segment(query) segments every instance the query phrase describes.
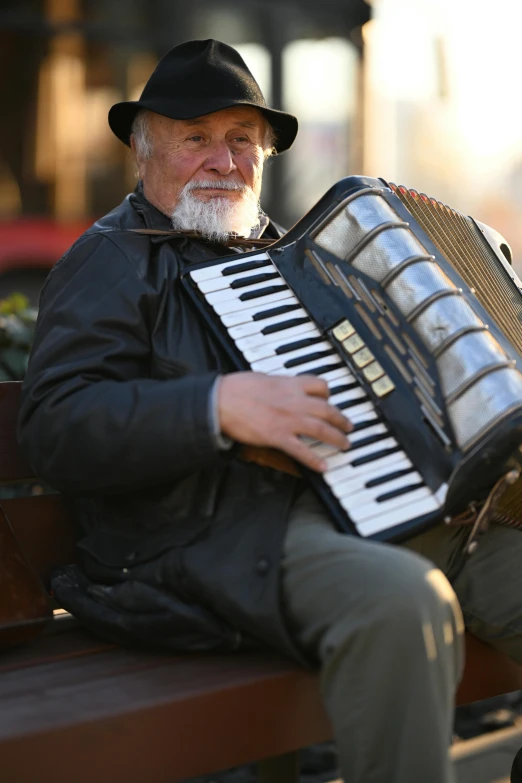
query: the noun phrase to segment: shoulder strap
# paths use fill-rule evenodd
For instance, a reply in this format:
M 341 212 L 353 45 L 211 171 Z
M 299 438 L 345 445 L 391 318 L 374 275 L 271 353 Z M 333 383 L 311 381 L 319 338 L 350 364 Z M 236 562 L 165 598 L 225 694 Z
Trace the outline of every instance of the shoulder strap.
M 157 229 L 145 229 L 124 229 L 127 231 L 146 235 L 163 236 L 173 238 L 182 238 L 197 239 L 201 241 L 210 241 L 196 232 L 177 230 L 170 231 Z M 255 247 L 266 247 L 274 243 L 278 239 L 250 239 L 242 237 L 237 237 L 231 236 L 227 242 L 219 242 L 219 244 L 231 245 L 250 248 Z

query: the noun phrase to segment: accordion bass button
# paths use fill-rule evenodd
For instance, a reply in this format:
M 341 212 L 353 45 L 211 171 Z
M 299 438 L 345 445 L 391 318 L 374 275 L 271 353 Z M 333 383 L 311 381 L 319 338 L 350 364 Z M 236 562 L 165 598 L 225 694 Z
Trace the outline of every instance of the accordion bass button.
M 367 347 L 363 347 L 363 348 L 354 354 L 353 354 L 352 358 L 355 364 L 358 368 L 362 368 L 374 361 L 375 357 Z
M 395 385 L 389 376 L 385 375 L 371 384 L 372 389 L 378 398 L 383 397 L 391 392 L 395 389 Z
M 342 341 L 342 346 L 346 353 L 350 355 L 355 353 L 365 346 L 364 342 L 358 333 L 354 333 L 353 335 L 347 338 Z
M 331 331 L 334 337 L 341 342 L 345 339 L 351 336 L 356 330 L 348 320 L 345 320 L 339 324 Z
M 376 361 L 375 361 L 363 368 L 363 375 L 368 382 L 373 382 L 380 378 L 380 377 L 384 375 L 384 371 L 381 365 Z

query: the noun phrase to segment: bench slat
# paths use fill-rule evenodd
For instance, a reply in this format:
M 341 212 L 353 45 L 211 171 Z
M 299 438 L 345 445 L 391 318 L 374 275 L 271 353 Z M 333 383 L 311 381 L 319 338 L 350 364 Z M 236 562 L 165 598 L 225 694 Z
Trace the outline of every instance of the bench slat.
M 93 655 L 117 647 L 113 643 L 104 641 L 82 628 L 75 627 L 62 634 L 45 634 L 30 645 L 22 645 L 7 651 L 3 651 L 0 657 L 0 678 L 5 672 L 14 671 L 19 671 L 65 660 Z
M 319 696 L 318 677 L 272 654 L 254 654 L 231 656 L 172 656 L 114 649 L 96 655 L 3 674 L 0 683 L 0 697 L 3 707 L 0 717 L 0 751 L 3 778 L 23 783 L 39 779 L 70 783 L 70 770 L 75 769 L 75 783 L 108 782 L 117 778 L 130 783 L 141 783 L 145 780 L 166 783 L 265 758 L 287 754 L 301 747 L 330 739 L 331 729 Z
M 30 640 L 41 632 L 52 617 L 47 594 L 36 574 L 29 563 L 15 535 L 2 506 L 0 506 L 0 649 Z
M 0 390 L 0 481 L 5 482 L 15 481 L 33 477 L 34 473 L 25 460 L 22 455 L 16 439 L 16 427 L 22 382 L 1 382 Z
M 57 565 L 76 562 L 75 537 L 74 527 L 64 496 L 56 494 L 4 499 L 1 504 L 10 522 L 17 539 L 31 565 L 47 587 L 49 586 L 50 571 Z
M 504 654 L 496 650 L 469 633 L 466 633 L 466 664 L 462 680 L 458 689 L 456 703 L 461 705 L 522 689 L 522 666 L 510 659 Z

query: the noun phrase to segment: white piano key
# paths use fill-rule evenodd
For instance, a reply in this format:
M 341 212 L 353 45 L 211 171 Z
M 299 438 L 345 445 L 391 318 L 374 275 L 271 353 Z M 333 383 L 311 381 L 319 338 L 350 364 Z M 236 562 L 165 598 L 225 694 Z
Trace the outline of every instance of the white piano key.
M 360 405 L 351 407 L 345 411 L 345 415 L 349 418 L 351 422 L 355 424 L 367 420 L 378 417 L 378 412 L 371 401 L 361 403 Z
M 389 430 L 385 424 L 381 422 L 364 429 L 352 433 L 348 433 L 348 437 L 351 443 L 355 445 L 357 443 L 361 440 L 367 437 L 371 437 L 375 435 L 383 434 L 389 432 Z
M 285 281 L 268 280 L 267 281 L 251 285 L 238 289 L 227 288 L 210 293 L 205 296 L 206 301 L 213 307 L 215 307 L 216 303 L 220 303 L 230 299 L 242 301 L 241 298 L 244 294 L 250 293 L 261 292 L 263 289 L 282 284 L 286 285 Z M 252 299 L 247 299 L 248 306 L 251 306 L 254 300 Z M 290 289 L 286 288 L 287 292 Z
M 338 499 L 349 493 L 352 489 L 352 482 L 356 483 L 362 480 L 363 483 L 371 479 L 379 478 L 394 470 L 399 470 L 414 467 L 404 452 L 400 451 L 394 453 L 354 468 L 348 460 L 349 451 L 346 451 L 347 461 L 334 470 L 323 473 L 323 478 L 330 487 Z
M 341 403 L 367 397 L 366 391 L 362 387 L 358 387 L 353 389 L 330 396 L 329 400 L 330 404 L 337 406 Z
M 329 387 L 334 387 L 341 384 L 343 381 L 350 382 L 353 380 L 354 376 L 346 366 L 324 373 L 319 376 L 322 380 L 326 381 Z
M 310 446 L 314 452 L 315 455 L 323 459 L 339 452 L 339 448 L 319 441 L 315 441 L 311 439 L 307 439 Z
M 235 340 L 235 344 L 241 349 L 246 348 L 252 348 L 260 345 L 277 342 L 280 346 L 289 344 L 299 339 L 304 335 L 309 335 L 310 332 L 314 332 L 316 337 L 322 334 L 311 320 L 306 322 L 293 326 L 289 325 L 287 328 L 276 331 L 270 331 L 266 334 L 261 331 L 255 334 Z
M 317 344 L 265 359 L 252 363 L 252 368 L 257 371 L 269 373 L 273 372 L 279 368 L 289 369 L 293 370 L 294 375 L 298 374 L 301 369 L 301 365 L 289 368 L 283 368 L 286 362 L 315 353 L 319 351 L 323 351 L 331 349 L 331 344 L 327 341 L 323 341 Z
M 291 321 L 295 319 L 308 318 L 309 323 L 313 325 L 315 324 L 309 317 L 304 309 L 297 309 L 279 315 L 259 320 L 250 320 L 232 327 L 228 329 L 228 333 L 234 342 L 246 337 L 260 334 L 265 327 L 280 324 L 283 326 L 286 321 Z M 253 314 L 257 314 L 258 308 L 256 307 Z M 283 327 L 281 334 L 285 331 Z
M 383 423 L 380 423 L 354 433 L 348 433 L 348 438 L 352 444 L 365 437 L 369 437 L 374 435 L 387 433 L 388 431 L 386 427 Z M 304 441 L 310 446 L 316 455 L 322 458 L 325 458 L 339 452 L 338 447 L 308 438 Z
M 264 358 L 262 352 L 263 348 L 267 351 L 264 355 L 267 357 L 273 354 L 277 348 L 303 338 L 315 336 L 320 338 L 321 334 L 312 322 L 309 322 L 280 332 L 276 332 L 265 335 L 261 334 L 253 335 L 236 340 L 235 344 L 240 351 L 244 352 L 247 350 L 254 351 L 254 356 L 257 349 L 261 349 L 257 358 Z
M 225 263 L 202 268 L 191 272 L 190 275 L 193 280 L 197 283 L 203 280 L 208 280 L 217 277 L 221 277 L 223 270 L 239 266 L 249 262 L 265 261 L 271 264 L 275 270 L 275 267 L 267 253 L 261 253 L 246 259 L 244 257 L 235 261 L 229 261 Z
M 357 515 L 361 509 L 372 509 L 371 514 L 379 515 L 395 508 L 400 508 L 406 505 L 408 501 L 417 497 L 416 493 L 421 489 L 425 489 L 425 487 L 420 487 L 409 491 L 385 501 L 379 502 L 376 499 L 386 491 L 375 487 L 368 488 L 363 486 L 352 490 L 349 495 L 342 496 L 350 499 L 350 515 L 352 522 L 356 522 L 358 518 Z M 423 478 L 417 473 L 418 479 L 403 480 L 409 477 L 405 476 L 395 480 L 397 484 L 396 489 L 400 489 L 408 486 L 412 484 L 418 484 Z
M 396 438 L 390 437 L 356 449 L 352 448 L 347 452 L 341 452 L 337 455 L 327 459 L 327 471 L 332 470 L 341 465 L 347 464 L 344 457 L 348 456 L 348 461 L 350 464 L 354 461 L 385 449 L 397 447 L 399 445 L 395 439 Z
M 410 493 L 396 497 L 384 503 L 369 502 L 363 505 L 354 505 L 349 513 L 352 521 L 358 525 L 367 520 L 381 516 L 385 516 L 395 509 L 399 509 L 412 503 L 429 498 L 434 498 L 430 488 L 425 486 L 413 491 Z
M 339 355 L 335 353 L 330 355 L 314 360 L 299 366 L 290 368 L 282 367 L 268 373 L 269 374 L 290 376 L 294 377 L 302 374 L 309 373 L 318 368 L 339 363 L 340 359 Z
M 241 301 L 240 299 L 231 298 L 211 304 L 219 316 L 229 313 L 234 313 L 251 308 L 254 300 Z M 257 299 L 258 304 L 258 311 L 265 309 L 269 309 L 270 305 L 276 306 L 276 304 L 285 300 L 288 296 L 288 290 L 272 294 L 266 295 Z
M 249 307 L 242 308 L 238 311 L 231 311 L 220 315 L 220 319 L 225 327 L 229 328 L 244 323 L 259 323 L 253 320 L 254 316 L 274 308 L 289 305 L 298 305 L 300 308 L 300 303 L 290 290 L 287 290 L 285 298 L 280 300 L 273 306 L 269 303 L 265 305 L 266 297 L 249 303 Z M 268 319 L 262 319 L 258 322 L 268 323 Z M 300 312 L 296 307 L 296 310 L 290 311 L 292 313 Z M 278 318 L 283 318 L 281 314 Z
M 394 509 L 387 510 L 384 514 L 380 514 L 355 524 L 360 535 L 367 537 L 384 531 L 391 530 L 395 527 L 441 509 L 441 506 L 432 493 L 424 495 L 415 501 L 411 496 L 405 505 Z M 344 508 L 350 513 L 349 508 Z
M 372 491 L 383 485 L 379 485 L 375 488 L 365 486 L 374 479 L 380 479 L 391 473 L 401 470 L 412 470 L 414 467 L 407 457 L 402 453 L 398 454 L 399 458 L 389 464 L 385 465 L 381 462 L 378 472 L 361 471 L 361 472 L 352 469 L 352 475 L 336 484 L 329 484 L 331 490 L 340 503 L 345 497 L 353 498 L 355 494 L 368 489 Z M 374 492 L 374 498 L 378 497 L 383 492 Z M 358 504 L 356 501 L 352 501 L 352 507 Z M 390 458 L 383 458 L 383 460 Z
M 233 290 L 246 290 L 247 286 L 237 289 L 233 289 L 231 285 L 235 280 L 245 280 L 251 277 L 255 277 L 259 275 L 268 274 L 276 275 L 271 280 L 272 284 L 286 283 L 275 267 L 271 268 L 267 266 L 235 274 L 225 276 L 221 275 L 217 277 L 198 282 L 198 287 L 200 291 L 206 295 L 210 293 L 229 288 Z
M 372 487 L 366 487 L 365 485 L 369 480 L 367 476 L 365 483 L 357 487 L 353 487 L 350 496 L 353 509 L 354 508 L 374 502 L 381 506 L 386 506 L 391 500 L 395 500 L 395 497 L 385 501 L 377 502 L 377 499 L 383 494 L 423 482 L 422 476 L 417 472 L 413 472 Z M 409 497 L 412 493 L 417 491 L 412 489 L 408 492 L 396 497 Z

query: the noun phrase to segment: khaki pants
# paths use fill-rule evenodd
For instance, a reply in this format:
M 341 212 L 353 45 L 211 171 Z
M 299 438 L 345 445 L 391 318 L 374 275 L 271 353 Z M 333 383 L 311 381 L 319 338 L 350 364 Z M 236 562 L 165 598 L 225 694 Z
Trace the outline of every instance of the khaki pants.
M 441 571 L 447 571 L 469 533 L 466 529 L 440 526 L 399 546 L 371 542 L 337 532 L 312 492 L 305 492 L 293 508 L 286 540 L 282 574 L 285 609 L 297 640 L 319 663 L 323 697 L 333 725 L 344 783 L 451 783 L 454 779 L 447 748 L 452 729 L 454 693 L 463 669 L 463 617 L 470 630 L 522 663 L 522 533 L 498 526 L 490 530 L 463 569 L 454 586 L 459 600 Z

